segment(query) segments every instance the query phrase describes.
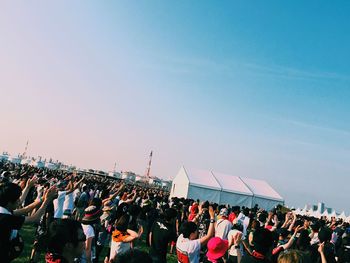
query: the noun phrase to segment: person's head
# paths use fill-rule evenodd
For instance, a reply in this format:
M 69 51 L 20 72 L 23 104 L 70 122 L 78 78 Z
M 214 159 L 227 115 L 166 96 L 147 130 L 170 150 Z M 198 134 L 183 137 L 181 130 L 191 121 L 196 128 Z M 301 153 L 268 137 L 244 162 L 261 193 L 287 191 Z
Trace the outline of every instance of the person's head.
M 310 226 L 313 232 L 318 232 L 320 228 L 321 225 L 320 225 L 319 221 L 314 221 L 316 222 L 313 222 Z
M 304 252 L 296 250 L 288 250 L 281 252 L 278 258 L 278 263 L 311 263 L 310 258 Z
M 125 214 L 121 216 L 115 223 L 115 228 L 120 231 L 122 232 L 126 232 L 128 227 L 129 221 L 130 218 L 128 214 Z
M 258 220 L 254 219 L 252 221 L 251 219 L 250 227 L 253 231 L 254 230 L 260 227 L 260 224 Z
M 256 251 L 265 255 L 269 252 L 271 247 L 272 247 L 273 241 L 273 237 L 272 232 L 268 230 L 265 228 L 258 228 L 254 233 L 253 240 L 254 248 Z
M 332 231 L 327 227 L 322 227 L 319 232 L 318 235 L 318 237 L 320 241 L 320 243 L 327 242 L 329 242 L 331 239 L 332 235 Z
M 209 201 L 204 201 L 202 204 L 202 209 L 209 209 Z
M 288 229 L 286 228 L 283 228 L 279 229 L 278 233 L 279 235 L 279 240 L 284 240 L 288 237 L 289 233 Z
M 176 210 L 172 208 L 169 208 L 165 210 L 164 213 L 164 219 L 168 222 L 169 222 L 174 218 L 176 217 L 177 213 L 177 211 Z
M 152 263 L 152 260 L 148 253 L 141 251 L 137 249 L 132 249 L 134 250 L 128 250 L 127 252 L 117 255 L 115 259 L 112 261 L 115 263 L 136 263 L 140 262 L 147 263 Z
M 221 218 L 226 219 L 228 216 L 228 212 L 227 208 L 223 207 L 225 208 L 221 208 L 220 211 L 219 216 L 220 214 Z
M 102 214 L 102 209 L 101 211 L 98 207 L 91 205 L 85 209 L 85 214 L 81 221 L 83 224 L 90 225 L 97 223 L 100 221 L 100 217 Z
M 232 212 L 237 215 L 240 213 L 240 206 L 233 206 L 232 208 Z
M 70 258 L 73 259 L 80 256 L 83 252 L 85 248 L 86 237 L 83 231 L 81 224 L 77 221 L 70 219 L 63 219 L 59 221 L 54 221 L 50 224 L 48 232 L 48 252 L 56 254 L 63 255 L 66 259 Z
M 98 208 L 99 210 L 102 206 L 102 200 L 99 198 L 95 197 L 91 200 L 90 205 L 93 206 L 94 206 Z
M 268 215 L 266 211 L 261 212 L 258 216 L 258 221 L 262 222 L 260 223 L 265 223 L 267 219 Z
M 12 183 L 8 182 L 4 182 L 0 184 L 0 206 L 4 207 L 10 210 L 10 211 L 14 210 L 18 207 L 19 203 L 19 199 L 21 195 L 22 191 L 21 187 L 19 185 Z
M 309 218 L 305 217 L 304 220 L 304 224 L 303 225 L 305 229 L 307 229 L 311 226 L 310 225 L 311 222 Z
M 198 231 L 197 226 L 194 222 L 190 222 L 186 221 L 181 225 L 180 232 L 182 233 L 184 238 L 189 238 L 187 239 L 193 240 L 197 238 L 198 236 Z
M 299 238 L 297 240 L 296 245 L 299 250 L 306 251 L 310 248 L 310 242 L 311 240 L 309 236 L 309 233 L 307 229 L 301 230 Z

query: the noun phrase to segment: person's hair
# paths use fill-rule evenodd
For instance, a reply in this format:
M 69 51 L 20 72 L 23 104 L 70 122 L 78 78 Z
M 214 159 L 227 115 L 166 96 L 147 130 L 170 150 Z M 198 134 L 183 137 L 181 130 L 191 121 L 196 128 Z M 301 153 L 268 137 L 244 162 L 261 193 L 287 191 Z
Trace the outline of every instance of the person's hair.
M 147 263 L 152 263 L 152 260 L 148 253 L 141 251 L 137 249 L 133 249 L 135 250 L 128 250 L 127 252 L 117 255 L 117 256 L 113 262 L 116 263 L 136 263 L 140 262 Z
M 304 252 L 297 250 L 288 250 L 281 252 L 278 258 L 278 263 L 311 263 L 310 258 Z
M 50 224 L 48 234 L 48 242 L 47 244 L 49 252 L 53 253 L 62 254 L 64 246 L 68 243 L 72 243 L 75 246 L 77 246 L 79 242 L 78 237 L 78 230 L 81 229 L 82 231 L 82 226 L 78 221 L 70 219 L 63 219 L 58 221 L 54 221 Z
M 259 221 L 264 223 L 266 220 L 268 215 L 267 214 L 264 210 L 263 212 L 262 212 L 258 215 L 258 219 Z
M 273 243 L 273 237 L 272 232 L 264 228 L 259 228 L 254 232 L 253 241 L 253 242 L 255 250 L 265 255 L 267 254 L 269 250 Z
M 205 201 L 204 203 L 203 201 L 202 208 L 204 209 L 205 208 L 209 208 L 209 201 Z
M 169 222 L 174 218 L 176 217 L 177 213 L 177 211 L 176 210 L 172 208 L 169 208 L 165 210 L 164 213 L 164 219 Z
M 122 232 L 126 232 L 128 227 L 129 221 L 130 218 L 128 214 L 125 214 L 123 215 L 116 221 L 115 226 L 116 229 Z
M 318 232 L 320 228 L 320 226 L 321 226 L 319 221 L 317 221 L 312 224 L 310 226 L 313 231 Z
M 9 202 L 15 202 L 20 198 L 22 191 L 21 187 L 19 185 L 12 183 L 8 182 L 4 182 L 0 184 L 0 206 L 5 207 L 7 206 Z
M 99 210 L 102 206 L 102 200 L 100 198 L 94 197 L 91 201 L 89 205 L 92 206 L 96 206 Z
M 309 250 L 310 246 L 310 240 L 311 240 L 309 236 L 308 230 L 305 229 L 300 232 L 300 235 L 296 243 L 297 248 L 302 251 L 305 251 Z
M 331 240 L 332 235 L 332 231 L 328 228 L 326 227 L 322 227 L 319 232 L 318 235 L 318 237 L 320 241 L 320 243 L 326 242 Z
M 254 219 L 252 220 L 250 220 L 250 227 L 248 228 L 253 229 L 254 229 L 254 230 L 260 227 L 260 224 L 258 220 Z
M 187 221 L 183 223 L 180 228 L 180 233 L 182 233 L 184 238 L 189 238 L 190 234 L 195 232 L 197 229 L 197 225 L 193 222 L 189 222 Z

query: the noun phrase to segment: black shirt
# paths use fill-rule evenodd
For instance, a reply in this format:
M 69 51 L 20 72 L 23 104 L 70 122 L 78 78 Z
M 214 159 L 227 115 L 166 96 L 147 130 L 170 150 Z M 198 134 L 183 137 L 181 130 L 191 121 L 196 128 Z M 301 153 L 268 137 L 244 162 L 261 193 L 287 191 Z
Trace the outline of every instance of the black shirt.
M 24 222 L 25 218 L 24 216 L 17 216 L 10 214 L 0 214 L 0 254 L 1 262 L 10 262 L 9 256 L 10 244 L 10 239 L 12 231 L 13 230 L 20 230 Z
M 175 241 L 176 239 L 176 234 L 173 226 L 162 219 L 157 219 L 154 223 L 151 229 L 152 235 L 152 237 L 151 252 L 160 255 L 166 258 L 167 248 L 170 241 Z

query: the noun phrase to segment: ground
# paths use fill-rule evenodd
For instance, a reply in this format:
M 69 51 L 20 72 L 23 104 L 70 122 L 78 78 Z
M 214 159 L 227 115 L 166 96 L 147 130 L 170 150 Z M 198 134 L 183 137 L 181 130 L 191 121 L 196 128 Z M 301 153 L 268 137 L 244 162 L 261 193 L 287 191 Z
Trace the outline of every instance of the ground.
M 24 225 L 21 231 L 21 234 L 23 239 L 25 243 L 24 245 L 24 249 L 20 257 L 14 260 L 13 262 L 16 263 L 28 263 L 30 256 L 31 251 L 34 238 L 35 229 L 33 226 L 29 225 Z M 139 241 L 135 244 L 136 248 L 140 248 L 139 249 L 147 252 L 149 250 L 146 246 L 144 241 L 142 240 L 143 241 Z M 170 255 L 168 254 L 167 260 L 169 263 L 173 263 L 177 262 L 176 256 L 174 255 Z M 103 260 L 107 253 L 107 249 L 105 248 L 102 252 L 102 254 L 100 258 L 100 262 L 103 262 Z M 44 262 L 44 256 L 42 256 L 42 261 L 40 262 Z

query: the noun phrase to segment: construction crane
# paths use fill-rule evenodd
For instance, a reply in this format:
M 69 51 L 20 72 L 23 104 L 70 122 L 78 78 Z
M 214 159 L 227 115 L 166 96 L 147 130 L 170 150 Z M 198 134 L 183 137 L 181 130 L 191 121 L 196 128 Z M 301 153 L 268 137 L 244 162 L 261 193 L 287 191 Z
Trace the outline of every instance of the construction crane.
M 28 148 L 29 140 L 27 140 L 26 145 L 24 151 L 22 155 L 22 158 L 25 158 L 27 153 Z
M 149 161 L 148 166 L 146 172 L 146 177 L 149 178 L 150 176 L 150 172 L 152 159 L 153 151 L 151 151 L 149 157 Z

